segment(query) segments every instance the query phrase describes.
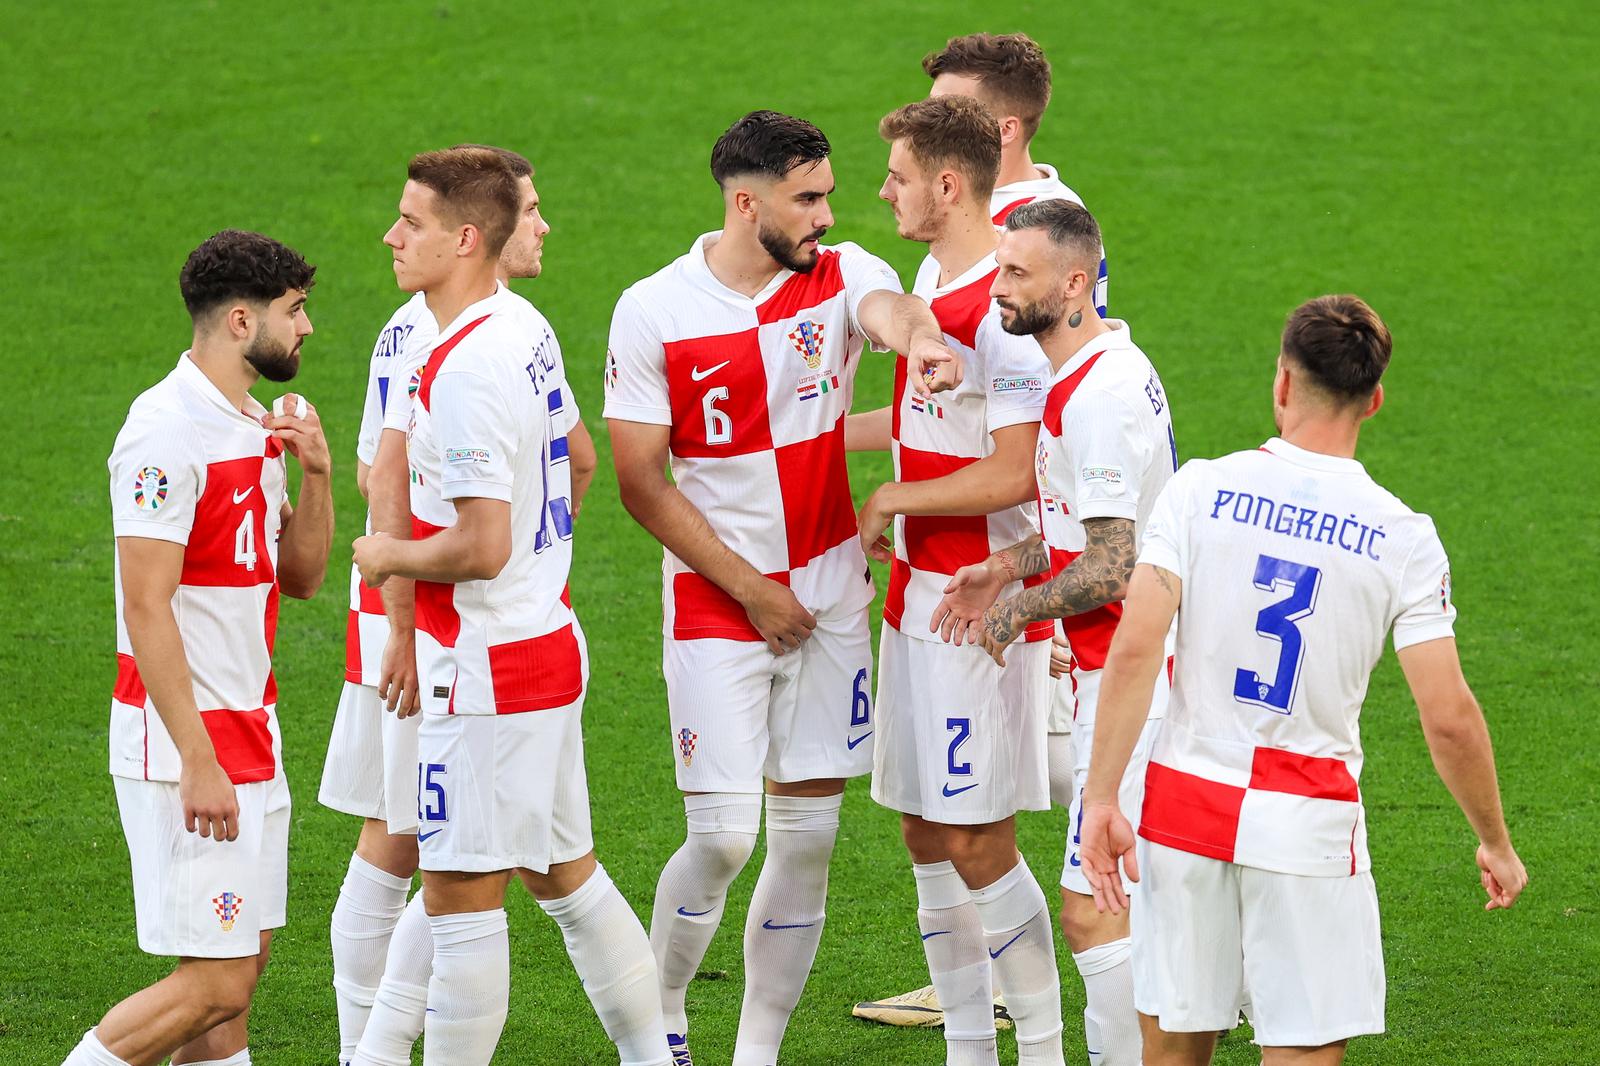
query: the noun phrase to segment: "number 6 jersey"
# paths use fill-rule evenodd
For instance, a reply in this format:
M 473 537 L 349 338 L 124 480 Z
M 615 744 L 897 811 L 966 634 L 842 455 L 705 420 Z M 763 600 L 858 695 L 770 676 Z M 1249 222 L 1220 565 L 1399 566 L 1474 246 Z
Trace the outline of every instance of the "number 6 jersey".
M 578 418 L 566 381 L 559 346 L 548 322 L 526 300 L 501 285 L 493 295 L 465 309 L 441 334 L 421 372 L 408 433 L 414 537 L 425 539 L 456 523 L 455 501 L 471 497 L 509 502 L 512 542 L 510 557 L 496 578 L 452 583 L 416 581 L 417 658 L 423 710 L 435 714 L 508 714 L 562 707 L 576 700 L 584 687 L 580 634 L 565 594 L 571 560 L 571 484 L 566 435 Z
M 1140 561 L 1169 570 L 1184 582 L 1177 622 L 1175 678 L 1167 719 L 1150 757 L 1140 835 L 1166 846 L 1265 870 L 1301 875 L 1347 876 L 1370 869 L 1359 781 L 1363 759 L 1358 720 L 1370 677 L 1391 627 L 1396 649 L 1454 635 L 1448 563 L 1431 519 L 1410 509 L 1371 479 L 1357 460 L 1313 453 L 1274 438 L 1260 449 L 1186 464 L 1162 494 L 1144 532 Z

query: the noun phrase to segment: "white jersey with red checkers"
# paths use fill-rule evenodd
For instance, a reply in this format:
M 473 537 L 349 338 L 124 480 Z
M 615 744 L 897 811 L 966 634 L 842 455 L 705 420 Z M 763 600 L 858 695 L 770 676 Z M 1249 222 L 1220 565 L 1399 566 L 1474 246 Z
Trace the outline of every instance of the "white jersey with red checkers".
M 472 498 L 508 501 L 513 544 L 508 562 L 494 579 L 446 583 L 416 582 L 417 655 L 423 711 L 429 714 L 510 714 L 562 707 L 575 702 L 585 688 L 581 636 L 565 592 L 571 561 L 571 483 L 565 429 L 574 419 L 559 346 L 547 320 L 525 300 L 500 284 L 494 294 L 465 309 L 441 334 L 423 369 L 412 407 L 409 445 L 414 536 L 423 539 L 455 524 L 454 500 Z
M 948 345 L 962 358 L 963 382 L 956 388 L 925 399 L 908 387 L 906 359 L 897 358 L 891 421 L 892 450 L 897 480 L 907 482 L 946 476 L 994 452 L 993 431 L 1041 421 L 1050 374 L 1049 361 L 1033 337 L 1006 334 L 989 291 L 998 267 L 992 252 L 945 286 L 938 285 L 940 266 L 931 255 L 924 260 L 912 291 L 930 304 Z M 895 552 L 884 610 L 884 622 L 912 637 L 937 642 L 942 639 L 929 626 L 951 576 L 963 566 L 982 563 L 994 552 L 1015 544 L 1038 532 L 1032 505 L 1011 507 L 985 516 L 895 516 Z M 1048 640 L 1055 624 L 1049 620 L 1029 626 L 1025 640 Z M 1047 579 L 1040 575 L 1005 587 L 1002 597 Z
M 185 352 L 172 372 L 134 401 L 108 460 L 114 536 L 168 541 L 184 546 L 182 572 L 172 604 L 192 679 L 195 701 L 221 766 L 235 784 L 272 780 L 282 766 L 275 708 L 277 693 L 270 663 L 280 602 L 276 568 L 286 485 L 283 447 L 260 423 L 266 409 L 247 395 L 244 411 L 234 407 Z M 120 558 L 115 572 L 118 672 L 110 711 L 110 770 L 115 776 L 169 782 L 179 780 L 182 760 L 144 688 L 125 623 Z
M 1172 848 L 1259 869 L 1304 876 L 1349 876 L 1370 870 L 1359 782 L 1363 761 L 1358 719 L 1370 678 L 1391 629 L 1396 650 L 1454 635 L 1448 560 L 1429 516 L 1414 512 L 1372 480 L 1357 460 L 1310 452 L 1275 438 L 1259 449 L 1187 464 L 1164 492 L 1145 528 L 1140 561 L 1169 570 L 1183 581 L 1177 621 L 1176 671 L 1171 706 L 1148 769 L 1140 835 Z
M 378 335 L 371 357 L 357 445 L 357 458 L 369 468 L 375 459 L 382 430 L 389 428 L 404 430 L 409 419 L 409 396 L 416 386 L 411 380 L 419 371 L 437 338 L 437 323 L 420 292 L 394 313 Z M 345 677 L 351 683 L 376 686 L 389 629 L 380 590 L 363 584 L 358 568 L 351 566 Z M 392 408 L 404 409 L 404 419 L 397 427 L 387 425 L 387 412 Z M 371 532 L 370 510 L 365 521 L 366 531 Z
M 861 301 L 874 291 L 903 291 L 889 266 L 852 243 L 820 248 L 818 262 L 808 274 L 781 270 L 758 295 L 749 298 L 719 283 L 706 262 L 705 249 L 716 233 L 699 237 L 687 254 L 623 292 L 613 317 L 606 370 L 606 418 L 670 427 L 670 466 L 676 484 L 727 546 L 768 577 L 789 585 L 802 605 L 815 613 L 846 614 L 870 604 L 873 588 L 858 537 L 845 460 L 843 426 L 866 337 L 856 317 Z M 676 639 L 762 640 L 737 601 L 668 552 L 664 569 L 664 633 Z
M 1017 207 L 1039 200 L 1065 199 L 1081 207 L 1085 206 L 1081 198 L 1070 188 L 1061 181 L 1055 168 L 1045 164 L 1035 164 L 1039 178 L 995 187 L 991 195 L 990 209 L 993 225 L 1003 227 L 1007 218 Z M 1093 295 L 1094 305 L 1102 318 L 1108 317 L 1108 270 L 1103 248 Z
M 1133 342 L 1125 322 L 1107 319 L 1108 331 L 1090 339 L 1056 371 L 1046 403 L 1036 456 L 1040 528 L 1051 558 L 1050 575 L 1060 574 L 1087 546 L 1083 522 L 1100 517 L 1133 520 L 1136 534 L 1143 528 L 1156 499 L 1176 468 L 1176 445 L 1166 395 L 1154 366 Z M 1077 697 L 1076 722 L 1081 726 L 1094 721 L 1099 679 L 1121 611 L 1120 601 L 1062 619 L 1062 627 L 1072 651 L 1070 675 Z M 1167 678 L 1162 676 L 1150 714 L 1157 718 L 1165 711 Z

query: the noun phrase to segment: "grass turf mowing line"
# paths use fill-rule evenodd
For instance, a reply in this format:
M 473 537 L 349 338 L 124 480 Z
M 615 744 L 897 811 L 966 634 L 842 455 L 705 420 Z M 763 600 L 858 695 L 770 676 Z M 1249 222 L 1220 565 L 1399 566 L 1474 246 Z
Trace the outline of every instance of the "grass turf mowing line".
M 253 1016 L 257 1062 L 327 1063 L 335 1045 L 326 926 L 356 825 L 315 805 L 315 786 L 338 688 L 348 545 L 361 521 L 349 462 L 371 337 L 398 302 L 382 246 L 409 153 L 460 140 L 500 141 L 530 154 L 552 226 L 544 279 L 520 286 L 554 322 L 603 464 L 579 525 L 574 589 L 595 662 L 586 728 L 599 852 L 632 904 L 646 915 L 657 871 L 682 835 L 659 674 L 658 550 L 617 505 L 600 414 L 599 368 L 612 301 L 624 286 L 679 254 L 718 218 L 706 161 L 714 136 L 749 107 L 774 106 L 814 118 L 835 142 L 837 238 L 859 240 L 910 276 L 922 249 L 895 240 L 888 210 L 874 199 L 886 152 L 874 133 L 878 116 L 927 89 L 916 61 L 954 32 L 1022 27 L 1042 41 L 1056 65 L 1056 96 L 1036 146 L 1101 218 L 1110 254 L 1111 304 L 1163 372 L 1184 457 L 1252 446 L 1269 433 L 1266 384 L 1281 318 L 1298 300 L 1329 289 L 1361 292 L 1389 320 L 1398 341 L 1388 407 L 1366 433 L 1362 456 L 1378 479 L 1436 518 L 1453 562 L 1463 657 L 1494 728 L 1511 822 L 1535 882 L 1511 915 L 1481 916 L 1467 830 L 1433 775 L 1392 657 L 1375 678 L 1366 716 L 1372 845 L 1385 922 L 1391 1036 L 1356 1043 L 1351 1063 L 1600 1060 L 1596 1002 L 1597 741 L 1595 400 L 1597 325 L 1577 287 L 1597 252 L 1588 162 L 1573 148 L 1596 140 L 1596 30 L 1582 5 L 1552 2 L 1524 15 L 1451 6 L 1290 3 L 1250 12 L 1160 4 L 1081 15 L 1041 3 L 1018 4 L 982 25 L 951 1 L 919 5 L 917 20 L 855 4 L 796 5 L 754 37 L 748 15 L 684 3 L 570 7 L 437 3 L 327 5 L 269 18 L 213 4 L 35 6 L 11 17 L 0 49 L 7 237 L 0 247 L 12 372 L 0 445 L 16 472 L 0 517 L 1 796 L 10 826 L 0 841 L 0 1063 L 55 1062 L 106 1007 L 168 967 L 136 953 L 124 849 L 104 765 L 113 632 L 104 456 L 129 401 L 168 369 L 188 332 L 174 282 L 184 254 L 216 228 L 257 227 L 295 245 L 320 267 L 301 381 L 323 414 L 338 461 L 339 534 L 328 585 L 312 604 L 286 603 L 278 659 L 287 760 L 297 796 L 290 909 Z M 824 944 L 785 1046 L 785 1062 L 911 1063 L 938 1057 L 938 1037 L 850 1023 L 848 1004 L 922 983 L 912 886 L 891 815 L 871 805 L 860 782 L 848 793 Z M 514 992 L 500 1063 L 565 1052 L 573 1062 L 606 1062 L 608 1049 L 548 922 L 513 892 Z M 691 988 L 696 1050 L 711 1063 L 730 1054 L 741 988 L 740 929 L 758 858 L 741 878 L 705 968 L 729 975 Z M 1022 844 L 1043 884 L 1055 880 L 1064 815 L 1024 818 Z M 1063 954 L 1069 1056 L 1081 1062 L 1080 987 Z M 867 358 L 857 406 L 888 399 L 888 364 Z M 852 462 L 858 498 L 889 470 L 882 458 Z M 1255 1061 L 1236 1036 L 1218 1061 Z

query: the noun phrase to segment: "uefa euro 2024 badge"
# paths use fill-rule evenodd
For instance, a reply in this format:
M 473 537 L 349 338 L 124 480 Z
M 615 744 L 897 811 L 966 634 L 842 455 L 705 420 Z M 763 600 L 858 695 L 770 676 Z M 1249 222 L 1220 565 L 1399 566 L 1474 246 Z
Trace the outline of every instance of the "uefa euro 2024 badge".
M 168 479 L 163 470 L 155 466 L 145 466 L 134 476 L 133 497 L 136 507 L 153 512 L 159 509 L 166 500 L 168 493 Z

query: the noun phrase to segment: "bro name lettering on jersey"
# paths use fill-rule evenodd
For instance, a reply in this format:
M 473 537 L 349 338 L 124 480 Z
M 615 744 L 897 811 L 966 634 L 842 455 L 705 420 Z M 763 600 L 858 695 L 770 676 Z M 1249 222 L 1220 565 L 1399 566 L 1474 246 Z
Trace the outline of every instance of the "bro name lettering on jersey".
M 1253 526 L 1291 538 L 1336 546 L 1352 554 L 1380 561 L 1381 542 L 1387 538 L 1382 526 L 1369 523 L 1353 513 L 1341 516 L 1314 508 L 1276 501 L 1267 496 L 1239 489 L 1218 488 L 1209 517 Z

